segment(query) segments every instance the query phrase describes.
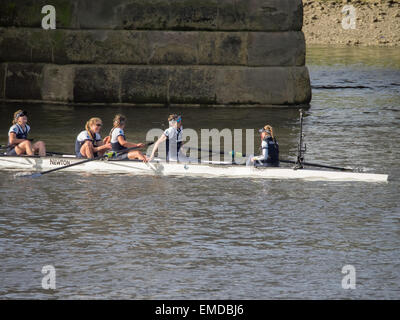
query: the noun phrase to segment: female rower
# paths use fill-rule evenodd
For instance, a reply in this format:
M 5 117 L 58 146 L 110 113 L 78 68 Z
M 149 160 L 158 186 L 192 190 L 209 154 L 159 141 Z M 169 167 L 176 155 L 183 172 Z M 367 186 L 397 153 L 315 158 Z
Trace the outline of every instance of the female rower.
M 164 132 L 155 144 L 150 157 L 149 158 L 150 162 L 154 157 L 154 155 L 158 148 L 161 143 L 166 142 L 166 161 L 171 161 L 188 162 L 190 159 L 185 156 L 181 151 L 182 141 L 182 132 L 183 128 L 182 123 L 182 118 L 180 115 L 172 114 L 168 117 L 169 124 L 169 128 L 164 131 Z
M 261 135 L 261 141 L 262 155 L 256 157 L 252 157 L 251 160 L 254 164 L 257 160 L 257 162 L 264 166 L 273 167 L 279 167 L 279 145 L 274 135 L 273 129 L 270 125 L 266 125 L 261 129 L 259 131 Z
M 28 120 L 27 116 L 27 112 L 22 110 L 17 110 L 14 114 L 12 125 L 9 130 L 8 136 L 9 136 L 7 148 L 7 155 L 15 156 L 24 155 L 33 156 L 36 152 L 40 156 L 46 156 L 46 150 L 44 141 L 39 141 L 33 144 L 31 143 L 32 139 L 28 139 L 28 134 L 30 130 L 30 126 L 26 124 Z
M 107 150 L 111 149 L 111 144 L 103 142 L 99 133 L 102 126 L 102 122 L 100 118 L 95 117 L 88 120 L 85 126 L 85 130 L 79 133 L 75 142 L 75 153 L 78 158 L 85 158 L 92 159 L 99 156 L 103 155 Z
M 109 135 L 112 148 L 112 151 L 119 152 L 127 149 L 136 147 L 140 148 L 146 145 L 142 143 L 137 144 L 127 141 L 124 133 L 124 129 L 127 121 L 127 119 L 124 115 L 118 114 L 114 118 L 113 123 L 113 127 L 111 130 Z M 125 159 L 127 158 L 131 160 L 137 159 L 142 161 L 147 162 L 147 156 L 142 154 L 143 153 L 137 150 L 133 150 L 128 153 L 125 153 L 118 157 L 120 159 Z

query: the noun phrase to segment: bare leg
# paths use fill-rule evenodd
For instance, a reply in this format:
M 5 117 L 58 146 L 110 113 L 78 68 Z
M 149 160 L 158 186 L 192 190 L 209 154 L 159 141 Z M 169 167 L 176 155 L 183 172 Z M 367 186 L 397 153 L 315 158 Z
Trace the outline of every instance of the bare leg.
M 45 143 L 42 141 L 38 141 L 33 145 L 33 149 L 35 153 L 38 152 L 39 156 L 43 157 L 46 156 L 46 150 Z
M 90 141 L 86 141 L 82 146 L 80 150 L 80 152 L 82 156 L 87 158 L 90 159 L 94 158 L 93 146 L 91 142 Z
M 132 151 L 128 153 L 128 159 L 133 160 L 135 159 L 147 161 L 147 156 L 142 154 L 140 151 Z
M 32 147 L 31 142 L 28 140 L 26 140 L 20 143 L 15 147 L 15 152 L 16 150 L 17 155 L 21 155 L 25 154 L 29 156 L 30 156 L 34 155 L 34 151 Z

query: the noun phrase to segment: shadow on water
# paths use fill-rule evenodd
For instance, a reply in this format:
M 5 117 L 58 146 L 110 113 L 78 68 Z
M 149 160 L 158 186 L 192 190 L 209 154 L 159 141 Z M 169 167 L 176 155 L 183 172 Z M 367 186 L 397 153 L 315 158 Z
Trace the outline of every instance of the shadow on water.
M 46 105 L 26 105 L 22 108 L 29 113 L 29 123 L 31 127 L 31 137 L 45 141 L 48 150 L 74 154 L 74 142 L 79 132 L 83 130 L 87 120 L 92 117 L 100 117 L 103 121 L 104 126 L 101 133 L 102 137 L 108 134 L 112 126 L 112 121 L 115 114 L 121 113 L 127 116 L 128 120 L 125 132 L 128 140 L 136 142 L 141 142 L 145 140 L 146 134 L 150 129 L 157 128 L 164 130 L 168 127 L 168 115 L 172 113 L 178 113 L 183 115 L 183 121 L 184 128 L 190 128 L 196 130 L 200 139 L 201 129 L 243 129 L 242 137 L 243 143 L 243 153 L 245 149 L 245 129 L 254 129 L 256 150 L 258 148 L 259 142 L 257 130 L 267 124 L 271 124 L 274 128 L 277 136 L 282 145 L 282 154 L 286 154 L 290 151 L 294 151 L 298 134 L 299 113 L 297 109 L 278 109 L 252 108 L 248 109 L 234 108 L 146 108 L 114 107 L 72 106 Z M 0 130 L 6 133 L 11 123 L 12 115 L 21 106 L 17 104 L 6 104 L 1 107 L 3 116 L 0 121 Z M 4 139 L 0 139 L 0 144 L 6 144 L 7 135 L 3 135 Z

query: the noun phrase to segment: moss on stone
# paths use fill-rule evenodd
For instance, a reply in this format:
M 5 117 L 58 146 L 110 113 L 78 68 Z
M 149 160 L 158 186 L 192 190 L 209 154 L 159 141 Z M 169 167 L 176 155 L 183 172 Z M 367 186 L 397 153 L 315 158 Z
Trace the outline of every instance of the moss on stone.
M 56 27 L 68 27 L 71 25 L 72 15 L 72 1 L 68 0 L 53 0 L 49 4 L 47 0 L 34 1 L 32 0 L 16 0 L 12 1 L 4 0 L 0 0 L 0 25 L 5 26 L 12 26 L 16 27 L 20 26 L 33 27 L 41 27 L 41 22 L 45 14 L 41 13 L 43 6 L 50 4 L 54 6 L 56 10 Z
M 55 4 L 56 12 L 56 19 L 57 25 L 59 25 L 62 27 L 67 27 L 71 26 L 72 22 L 72 17 L 73 11 L 69 2 L 70 1 L 62 0 L 58 0 L 59 4 Z

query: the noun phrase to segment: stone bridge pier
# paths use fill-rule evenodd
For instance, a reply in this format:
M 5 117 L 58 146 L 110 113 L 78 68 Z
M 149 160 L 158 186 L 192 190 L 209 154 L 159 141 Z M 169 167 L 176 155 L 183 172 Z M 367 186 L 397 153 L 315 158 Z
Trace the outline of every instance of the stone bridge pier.
M 0 0 L 0 100 L 76 104 L 107 104 L 145 106 L 232 106 L 282 106 L 308 104 L 311 99 L 310 79 L 305 63 L 305 39 L 302 31 L 303 13 L 302 0 L 55 0 Z M 42 29 L 42 19 L 47 15 L 41 11 L 44 5 L 53 5 L 56 12 L 56 29 Z

